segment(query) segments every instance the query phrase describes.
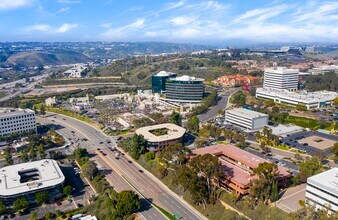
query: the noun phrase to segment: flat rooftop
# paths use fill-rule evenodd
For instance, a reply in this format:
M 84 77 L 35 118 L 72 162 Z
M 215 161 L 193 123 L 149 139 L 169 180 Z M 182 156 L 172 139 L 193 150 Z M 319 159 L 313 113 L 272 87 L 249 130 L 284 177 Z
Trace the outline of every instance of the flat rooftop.
M 19 194 L 28 193 L 31 191 L 55 186 L 64 182 L 65 178 L 60 168 L 55 160 L 47 159 L 32 162 L 13 165 L 0 168 L 0 197 L 13 196 Z
M 308 178 L 307 181 L 307 183 L 311 184 L 330 192 L 336 195 L 338 195 L 338 168 L 333 168 L 331 169 L 313 176 Z
M 201 78 L 192 77 L 187 75 L 183 75 L 184 76 L 174 77 L 176 78 L 171 78 L 169 79 L 175 81 L 179 81 L 190 82 L 188 81 L 202 82 L 205 80 Z
M 303 102 L 323 102 L 328 100 L 332 100 L 338 96 L 337 92 L 325 91 L 318 91 L 314 92 L 300 91 L 294 92 L 286 90 L 281 89 L 263 88 L 257 88 L 256 93 L 262 93 L 271 96 L 279 97 L 280 98 L 291 99 Z
M 12 108 L 0 108 L 0 118 L 5 118 L 13 116 L 23 115 L 31 113 L 34 113 L 34 111 L 29 109 Z
M 243 108 L 233 108 L 235 109 L 226 110 L 226 112 L 227 112 L 241 116 L 247 118 L 252 118 L 250 119 L 261 117 L 269 117 L 267 116 L 269 115 L 258 112 L 250 110 Z
M 265 70 L 265 72 L 274 73 L 284 74 L 293 73 L 299 73 L 299 70 L 297 69 L 288 69 L 285 67 L 278 67 L 276 68 L 265 68 L 264 72 Z
M 168 123 L 164 123 L 166 124 L 161 124 L 150 126 L 143 127 L 136 130 L 135 132 L 139 135 L 143 135 L 146 140 L 150 142 L 160 142 L 167 141 L 180 138 L 185 134 L 186 130 L 186 129 L 183 128 L 174 124 Z M 152 131 L 156 130 L 160 130 L 161 129 L 166 129 L 166 134 L 160 135 L 155 135 Z

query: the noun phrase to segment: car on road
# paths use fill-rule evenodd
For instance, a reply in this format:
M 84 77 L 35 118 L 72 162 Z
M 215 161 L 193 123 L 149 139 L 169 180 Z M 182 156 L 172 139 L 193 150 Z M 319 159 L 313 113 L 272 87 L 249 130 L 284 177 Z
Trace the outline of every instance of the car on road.
M 262 151 L 261 154 L 266 155 L 267 153 L 268 152 Z
M 72 130 L 71 133 L 75 134 L 74 133 L 76 132 Z
M 100 143 L 99 141 L 99 144 L 103 144 L 102 140 Z
M 66 119 L 65 118 L 61 119 L 65 121 Z
M 132 161 L 128 160 L 128 163 L 132 163 Z
M 57 206 L 61 206 L 63 204 L 59 201 L 57 201 L 56 204 Z
M 52 120 L 52 122 L 55 122 L 55 120 Z
M 99 151 L 101 151 L 101 149 L 99 148 L 96 149 Z
M 79 203 L 77 205 L 78 208 L 83 207 L 83 204 Z
M 139 170 L 140 174 L 141 173 L 145 172 L 143 170 Z

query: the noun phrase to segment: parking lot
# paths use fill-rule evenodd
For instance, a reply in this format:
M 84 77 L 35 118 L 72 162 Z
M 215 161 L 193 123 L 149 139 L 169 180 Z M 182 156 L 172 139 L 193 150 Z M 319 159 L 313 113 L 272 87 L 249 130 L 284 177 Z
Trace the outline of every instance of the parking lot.
M 303 151 L 311 155 L 315 155 L 318 151 L 323 151 L 324 154 L 328 155 L 332 154 L 328 151 L 329 148 L 333 146 L 334 143 L 338 142 L 338 136 L 316 132 L 297 132 L 297 133 L 289 135 L 288 136 L 281 139 L 281 143 L 285 144 L 286 145 Z

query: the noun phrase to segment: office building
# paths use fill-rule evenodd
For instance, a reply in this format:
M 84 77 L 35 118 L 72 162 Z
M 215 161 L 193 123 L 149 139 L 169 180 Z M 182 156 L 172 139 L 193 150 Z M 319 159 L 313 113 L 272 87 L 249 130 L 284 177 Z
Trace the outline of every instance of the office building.
M 160 72 L 152 76 L 152 91 L 155 93 L 162 93 L 166 91 L 166 80 L 170 78 L 171 77 L 176 77 L 177 75 L 178 74 L 164 71 L 160 71 Z
M 179 143 L 183 142 L 183 138 L 185 134 L 186 130 L 183 128 L 177 125 L 169 123 L 164 123 L 166 124 L 161 124 L 150 126 L 140 128 L 135 131 L 137 135 L 143 135 L 145 139 L 147 142 L 147 149 L 150 151 L 159 151 L 163 149 L 173 143 Z
M 248 130 L 253 131 L 259 130 L 268 125 L 268 122 L 269 116 L 266 114 L 261 113 L 243 108 L 233 108 L 235 109 L 226 110 L 225 115 L 225 122 L 230 124 L 244 128 Z
M 266 68 L 264 74 L 264 79 L 263 86 L 264 88 L 281 89 L 285 89 L 290 91 L 294 91 L 298 90 L 298 78 L 299 70 L 297 69 L 288 69 L 284 67 L 279 67 L 275 68 Z
M 250 153 L 232 145 L 226 145 L 220 144 L 216 145 L 197 149 L 192 152 L 193 157 L 198 155 L 211 154 L 217 156 L 222 165 L 224 173 L 220 180 L 219 186 L 227 189 L 234 190 L 238 196 L 246 195 L 250 193 L 250 181 L 258 177 L 252 175 L 254 169 L 258 167 L 259 164 L 265 162 L 270 163 L 270 162 L 260 157 Z M 285 168 L 279 166 L 278 168 L 279 174 L 276 180 L 280 187 L 285 187 L 288 183 L 288 181 L 291 175 Z
M 170 78 L 166 80 L 166 100 L 170 101 L 185 102 L 198 102 L 202 100 L 204 95 L 205 89 L 203 84 L 204 80 L 200 78 L 191 77 L 186 75 L 183 76 L 174 78 Z
M 4 109 L 0 109 L 0 136 L 4 136 L 13 134 L 14 133 L 20 133 L 24 132 L 28 133 L 32 130 L 36 131 L 36 122 L 35 115 L 34 111 L 27 109 L 20 109 L 6 108 L 2 108 Z
M 306 105 L 307 109 L 325 107 L 333 104 L 333 100 L 338 96 L 337 92 L 325 91 L 308 92 L 304 91 L 292 92 L 292 91 L 276 89 L 268 88 L 256 88 L 256 97 L 261 98 L 274 100 L 275 102 L 285 104 L 296 106 L 296 105 L 301 104 Z
M 55 160 L 47 159 L 43 160 L 18 164 L 4 167 L 0 169 L 0 199 L 13 199 L 17 197 L 26 195 L 42 191 L 55 189 L 61 186 L 64 182 L 65 178 L 60 168 Z
M 317 209 L 328 209 L 328 213 L 334 213 L 338 212 L 338 168 L 333 168 L 331 169 L 316 175 L 308 178 L 306 187 L 305 200 L 306 204 L 313 206 Z

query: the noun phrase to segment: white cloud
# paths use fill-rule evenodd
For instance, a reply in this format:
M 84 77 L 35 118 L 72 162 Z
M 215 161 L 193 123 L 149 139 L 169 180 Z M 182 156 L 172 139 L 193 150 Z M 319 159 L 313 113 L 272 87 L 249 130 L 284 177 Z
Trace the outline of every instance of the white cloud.
M 39 31 L 42 32 L 47 32 L 51 34 L 64 33 L 70 31 L 70 30 L 75 28 L 79 26 L 76 24 L 71 24 L 65 23 L 60 26 L 56 27 L 53 27 L 49 25 L 45 24 L 40 24 L 29 26 L 24 29 L 27 32 Z
M 145 18 L 139 18 L 133 22 L 124 26 L 122 26 L 118 28 L 114 28 L 110 27 L 107 31 L 101 34 L 101 38 L 102 37 L 106 39 L 122 39 L 127 36 L 129 35 L 133 35 L 133 33 L 141 28 L 143 28 L 145 23 Z
M 57 13 L 61 13 L 66 12 L 70 10 L 70 7 L 65 7 L 61 8 L 61 9 L 57 11 Z
M 191 17 L 185 16 L 179 16 L 177 17 L 176 17 L 172 19 L 171 18 L 171 22 L 175 25 L 179 26 L 184 25 L 186 25 L 194 21 L 196 19 Z
M 9 10 L 18 8 L 26 6 L 32 3 L 32 0 L 0 0 L 0 10 Z
M 111 28 L 113 24 L 114 23 L 104 23 L 100 25 L 101 27 L 106 28 Z
M 51 26 L 44 24 L 37 24 L 39 25 L 34 25 L 26 27 L 26 31 L 43 31 L 41 32 L 49 31 L 51 28 Z
M 79 0 L 58 0 L 58 3 L 71 4 L 75 4 L 80 3 L 83 1 Z
M 79 26 L 76 24 L 72 24 L 66 23 L 64 24 L 63 24 L 59 27 L 56 29 L 56 33 L 63 33 L 68 32 L 68 31 L 77 27 Z
M 276 6 L 275 6 L 267 8 L 260 8 L 252 10 L 250 10 L 234 19 L 234 23 L 247 22 L 261 22 L 281 14 L 282 13 L 286 11 L 288 7 L 285 5 L 278 5 Z

